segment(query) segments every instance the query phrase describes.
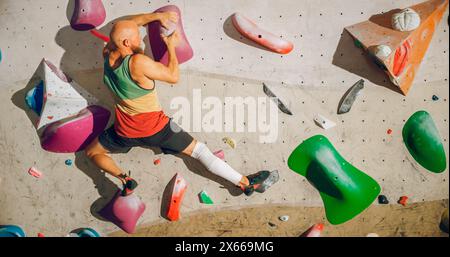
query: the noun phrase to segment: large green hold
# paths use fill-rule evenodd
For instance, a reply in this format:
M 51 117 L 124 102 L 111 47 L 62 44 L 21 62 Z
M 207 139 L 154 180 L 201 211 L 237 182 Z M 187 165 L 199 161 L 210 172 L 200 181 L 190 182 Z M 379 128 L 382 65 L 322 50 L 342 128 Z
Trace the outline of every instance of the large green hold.
M 439 133 L 433 120 L 429 113 L 425 111 L 419 111 L 412 115 L 403 127 L 403 140 L 409 152 L 418 163 L 428 170 L 435 173 L 443 173 L 446 169 L 446 154 Z
M 350 220 L 369 207 L 379 194 L 381 189 L 378 183 L 373 179 L 347 162 L 336 150 L 327 138 L 321 135 L 318 135 L 306 140 L 295 149 L 288 159 L 288 166 L 294 171 L 307 178 L 310 183 L 318 190 L 324 203 L 325 210 L 327 219 L 331 224 L 336 225 L 344 223 Z

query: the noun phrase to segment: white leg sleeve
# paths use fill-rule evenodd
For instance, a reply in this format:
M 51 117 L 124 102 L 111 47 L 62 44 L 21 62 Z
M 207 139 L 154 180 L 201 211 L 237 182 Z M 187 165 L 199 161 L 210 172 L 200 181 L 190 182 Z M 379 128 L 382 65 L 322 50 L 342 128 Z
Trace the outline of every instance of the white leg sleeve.
M 211 172 L 225 179 L 238 186 L 239 186 L 243 176 L 219 158 L 214 155 L 208 148 L 204 143 L 198 142 L 194 148 L 192 155 L 192 157 L 198 160 Z

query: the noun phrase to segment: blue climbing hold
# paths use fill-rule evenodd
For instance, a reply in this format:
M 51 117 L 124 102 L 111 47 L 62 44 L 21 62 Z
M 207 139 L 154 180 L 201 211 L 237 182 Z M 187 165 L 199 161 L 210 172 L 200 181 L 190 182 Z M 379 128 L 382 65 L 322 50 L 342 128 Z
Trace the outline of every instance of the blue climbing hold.
M 71 166 L 73 162 L 72 161 L 71 159 L 67 159 L 65 162 L 65 163 L 67 166 Z
M 44 90 L 44 82 L 40 81 L 38 85 L 34 88 L 30 90 L 27 94 L 25 98 L 27 105 L 40 116 L 42 111 L 43 102 Z
M 438 101 L 439 99 L 439 97 L 435 95 L 433 95 L 432 100 L 434 101 Z
M 25 233 L 20 227 L 13 225 L 7 225 L 1 226 L 0 224 L 0 237 L 26 237 Z

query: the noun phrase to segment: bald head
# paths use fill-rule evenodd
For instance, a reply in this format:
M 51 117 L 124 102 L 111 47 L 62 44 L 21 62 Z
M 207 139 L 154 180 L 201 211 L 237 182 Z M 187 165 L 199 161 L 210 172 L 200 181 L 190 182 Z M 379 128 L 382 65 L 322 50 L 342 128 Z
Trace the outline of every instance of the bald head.
M 140 48 L 140 40 L 141 42 L 139 28 L 134 21 L 127 20 L 123 20 L 115 23 L 111 31 L 110 36 L 116 47 L 120 50 L 125 50 L 129 49 L 135 52 L 139 52 Z

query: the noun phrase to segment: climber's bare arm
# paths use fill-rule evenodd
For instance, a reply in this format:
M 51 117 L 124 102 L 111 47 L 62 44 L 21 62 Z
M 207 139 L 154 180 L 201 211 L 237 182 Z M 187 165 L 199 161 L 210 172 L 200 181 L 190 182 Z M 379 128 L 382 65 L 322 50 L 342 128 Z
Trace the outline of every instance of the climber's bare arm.
M 163 26 L 167 28 L 169 23 L 170 22 L 177 23 L 178 19 L 178 14 L 174 12 L 166 12 L 164 13 L 155 13 L 141 14 L 130 16 L 129 16 L 125 19 L 128 19 L 133 21 L 139 26 L 144 26 L 154 21 L 160 21 Z
M 167 37 L 162 36 L 167 46 L 168 52 L 169 61 L 167 67 L 159 62 L 156 62 L 147 56 L 142 54 L 137 55 L 133 57 L 133 61 L 132 65 L 133 73 L 138 76 L 143 75 L 148 79 L 153 80 L 157 80 L 165 82 L 172 84 L 176 84 L 179 79 L 179 67 L 175 49 L 179 41 L 179 37 L 178 32 L 174 32 L 171 36 Z M 151 88 L 142 87 L 147 89 L 151 89 L 155 86 L 152 83 Z

